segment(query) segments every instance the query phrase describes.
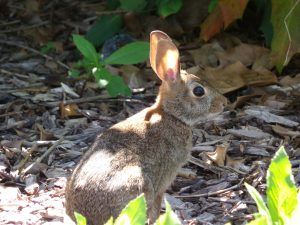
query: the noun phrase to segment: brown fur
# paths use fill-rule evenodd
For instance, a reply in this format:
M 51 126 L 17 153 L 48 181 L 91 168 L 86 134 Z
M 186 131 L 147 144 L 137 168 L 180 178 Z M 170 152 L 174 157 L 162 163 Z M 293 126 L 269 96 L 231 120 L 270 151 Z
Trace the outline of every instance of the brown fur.
M 201 121 L 206 119 L 210 116 L 221 112 L 226 102 L 225 98 L 206 84 L 204 85 L 206 93 L 203 97 L 195 97 L 192 92 L 193 87 L 202 83 L 196 76 L 181 71 L 174 80 L 164 76 L 168 66 L 167 62 L 162 62 L 164 67 L 159 77 L 163 80 L 156 103 L 152 106 L 113 126 L 98 136 L 91 147 L 82 158 L 69 179 L 66 189 L 66 207 L 68 215 L 74 220 L 74 211 L 83 214 L 91 225 L 97 225 L 104 224 L 112 215 L 115 219 L 128 202 L 144 192 L 147 202 L 149 219 L 152 224 L 159 215 L 163 193 L 174 179 L 178 170 L 187 160 L 192 144 L 192 134 L 191 127 Z M 160 64 L 160 56 L 152 52 L 157 64 Z M 166 49 L 173 48 L 170 43 Z M 157 31 L 161 36 L 166 34 Z

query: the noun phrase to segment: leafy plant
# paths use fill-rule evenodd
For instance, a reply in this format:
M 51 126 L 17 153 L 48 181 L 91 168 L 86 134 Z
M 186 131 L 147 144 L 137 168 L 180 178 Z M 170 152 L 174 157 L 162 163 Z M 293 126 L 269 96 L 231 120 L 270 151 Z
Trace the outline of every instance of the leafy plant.
M 147 220 L 146 212 L 147 210 L 146 205 L 146 201 L 144 195 L 145 194 L 142 194 L 136 198 L 128 203 L 127 205 L 122 211 L 115 221 L 112 217 L 104 224 L 106 225 L 145 225 Z M 158 225 L 181 225 L 180 221 L 177 216 L 172 210 L 171 207 L 167 201 L 165 201 L 166 208 L 166 212 L 158 218 L 155 224 Z M 86 225 L 86 219 L 81 215 L 77 213 L 75 213 L 75 217 L 77 222 L 77 225 Z
M 267 206 L 263 199 L 260 195 L 255 188 L 247 184 L 245 184 L 248 191 L 257 204 L 258 212 L 255 216 L 255 220 L 250 222 L 249 224 L 254 225 L 285 225 L 298 224 L 300 220 L 300 196 L 299 191 L 296 186 L 293 177 L 291 168 L 291 164 L 283 146 L 277 152 L 273 158 L 269 167 L 267 174 Z
M 263 32 L 268 46 L 271 45 L 272 55 L 272 59 L 276 65 L 277 70 L 281 73 L 284 66 L 288 64 L 293 55 L 300 52 L 300 33 L 298 20 L 300 16 L 300 0 L 251 0 L 257 5 L 258 13 L 262 13 L 262 21 L 259 29 Z M 250 0 L 211 0 L 211 1 L 208 7 L 209 15 L 201 25 L 201 31 L 200 36 L 203 40 L 207 41 L 220 32 L 223 28 L 225 29 L 233 22 L 238 19 L 242 18 L 248 2 Z
M 115 98 L 118 95 L 130 96 L 131 92 L 130 88 L 126 85 L 121 77 L 116 75 L 111 74 L 106 68 L 107 65 L 120 64 L 133 64 L 145 61 L 148 57 L 149 53 L 149 43 L 140 41 L 133 42 L 126 45 L 114 52 L 104 60 L 101 60 L 100 57 L 95 48 L 90 42 L 83 37 L 79 35 L 73 35 L 73 41 L 77 48 L 85 58 L 79 63 L 79 66 L 84 67 L 87 73 L 88 74 L 93 76 L 98 84 L 101 88 L 105 87 L 110 95 Z M 71 76 L 79 76 L 79 71 L 75 70 L 68 71 Z

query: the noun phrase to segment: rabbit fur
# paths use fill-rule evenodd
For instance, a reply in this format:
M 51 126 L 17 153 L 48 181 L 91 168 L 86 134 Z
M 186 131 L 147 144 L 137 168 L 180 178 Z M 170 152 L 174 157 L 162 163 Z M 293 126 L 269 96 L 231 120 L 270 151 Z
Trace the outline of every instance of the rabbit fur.
M 163 194 L 174 179 L 178 171 L 187 161 L 192 144 L 192 126 L 222 112 L 227 99 L 197 77 L 180 70 L 179 55 L 178 49 L 167 35 L 160 31 L 153 31 L 150 36 L 150 60 L 152 68 L 162 81 L 156 102 L 153 106 L 147 108 L 127 119 L 116 124 L 96 137 L 95 141 L 79 162 L 68 181 L 66 189 L 66 207 L 67 213 L 74 221 L 74 211 L 83 214 L 90 225 L 102 225 L 112 216 L 116 218 L 129 201 L 144 192 L 147 203 L 147 212 L 150 223 L 154 223 L 159 216 Z M 198 86 L 202 87 L 205 92 L 202 96 L 195 96 L 193 89 Z

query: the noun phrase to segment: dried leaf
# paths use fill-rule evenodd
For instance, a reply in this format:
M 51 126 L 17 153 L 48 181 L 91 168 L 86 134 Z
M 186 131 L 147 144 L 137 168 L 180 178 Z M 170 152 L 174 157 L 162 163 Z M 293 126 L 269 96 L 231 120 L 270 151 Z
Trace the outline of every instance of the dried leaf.
M 60 105 L 61 118 L 66 118 L 74 116 L 77 116 L 82 115 L 78 112 L 80 111 L 77 105 L 78 104 L 72 104 L 64 105 L 62 101 Z
M 226 144 L 223 146 L 217 146 L 216 150 L 215 151 L 210 153 L 211 152 L 207 152 L 206 155 L 215 163 L 219 166 L 224 166 L 225 162 L 225 158 L 226 156 L 227 150 L 229 146 L 230 145 Z
M 223 67 L 229 64 L 233 63 L 237 61 L 240 61 L 243 65 L 248 66 L 255 64 L 257 65 L 255 67 L 265 66 L 267 68 L 272 68 L 272 64 L 271 66 L 268 59 L 270 58 L 269 57 L 270 50 L 256 45 L 241 43 L 241 44 L 228 50 L 224 52 L 218 52 L 217 55 L 218 58 L 220 63 L 220 67 Z
M 244 66 L 243 64 L 238 61 L 224 68 L 218 69 L 206 68 L 204 72 L 201 71 L 196 74 L 201 78 L 208 81 L 214 88 L 218 90 L 223 94 L 239 89 L 245 86 L 252 85 L 257 86 L 273 84 L 277 82 L 277 78 L 275 74 L 264 70 L 264 73 L 260 72 L 253 71 Z
M 284 137 L 286 136 L 290 136 L 296 138 L 294 137 L 299 137 L 300 135 L 300 131 L 294 131 L 288 128 L 283 127 L 277 124 L 275 125 L 273 125 L 271 126 L 274 132 Z

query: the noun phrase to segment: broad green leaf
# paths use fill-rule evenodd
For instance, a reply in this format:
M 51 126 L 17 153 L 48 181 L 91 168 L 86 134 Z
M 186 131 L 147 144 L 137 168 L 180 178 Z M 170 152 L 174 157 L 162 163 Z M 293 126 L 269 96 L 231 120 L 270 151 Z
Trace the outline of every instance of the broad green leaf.
M 209 15 L 201 25 L 201 31 L 200 36 L 203 40 L 207 41 L 222 30 L 223 28 L 227 28 L 232 22 L 240 18 L 242 18 L 244 11 L 246 8 L 248 1 L 249 0 L 218 0 L 217 4 Z
M 103 225 L 114 225 L 113 217 L 112 217 Z
M 208 7 L 208 11 L 210 14 L 217 5 L 218 1 L 218 0 L 211 0 Z
M 95 78 L 96 81 L 100 87 L 101 88 L 106 87 L 110 81 L 112 76 L 115 76 L 111 74 L 107 70 L 103 68 L 99 69 L 97 68 L 93 68 L 93 74 Z
M 292 216 L 293 212 L 296 208 L 298 204 L 297 193 L 297 189 L 294 182 L 291 169 L 291 164 L 285 151 L 283 146 L 276 153 L 272 160 L 267 173 L 267 201 L 270 214 L 273 222 L 280 224 L 285 224 L 284 222 L 289 220 Z
M 104 42 L 115 34 L 121 29 L 122 25 L 122 19 L 120 15 L 104 15 L 106 16 L 101 16 L 93 25 L 88 32 L 87 31 L 86 37 L 93 45 L 97 47 L 101 46 Z
M 166 210 L 165 214 L 161 215 L 157 220 L 155 224 L 156 225 L 181 225 L 181 223 L 179 219 L 175 213 L 173 212 L 171 207 L 169 203 L 165 200 Z
M 125 10 L 130 11 L 140 12 L 146 7 L 147 3 L 147 1 L 145 0 L 120 0 L 120 5 L 121 3 L 120 7 Z
M 95 65 L 98 65 L 99 63 L 99 58 L 96 50 L 94 46 L 87 40 L 83 37 L 79 35 L 73 34 L 73 39 L 74 43 L 79 51 L 83 54 L 84 57 L 90 61 Z
M 272 12 L 271 19 L 273 26 L 274 36 L 271 45 L 272 53 L 277 70 L 281 73 L 283 67 L 287 65 L 291 58 L 294 54 L 300 52 L 300 31 L 299 27 L 300 9 L 300 0 L 272 0 Z
M 261 22 L 260 29 L 264 34 L 267 46 L 271 46 L 271 43 L 273 35 L 273 27 L 271 21 L 271 17 L 272 5 L 271 0 L 263 0 L 265 1 L 260 0 L 256 0 L 256 2 L 261 2 L 256 4 L 260 4 L 259 7 L 262 7 L 260 12 L 258 13 L 263 13 L 262 24 Z
M 107 90 L 109 94 L 113 97 L 115 97 L 119 95 L 127 96 L 131 96 L 131 89 L 126 85 L 121 77 L 116 75 L 112 75 L 112 76 L 109 82 L 106 87 Z
M 291 219 L 290 224 L 295 224 L 299 223 L 300 219 L 300 191 L 298 188 L 298 196 L 297 194 L 298 203 L 296 208 L 293 212 L 292 218 Z
M 79 225 L 86 225 L 87 223 L 86 218 L 82 215 L 80 213 L 74 212 L 75 217 L 76 221 L 76 224 Z
M 123 209 L 121 213 L 115 221 L 115 225 L 145 225 L 147 217 L 146 216 L 146 211 L 147 211 L 146 207 L 146 203 L 145 199 L 144 194 L 142 194 L 135 199 L 129 202 L 127 206 Z
M 256 189 L 250 185 L 246 183 L 245 184 L 245 185 L 247 189 L 251 196 L 255 201 L 256 202 L 259 213 L 259 214 L 255 216 L 257 220 L 258 219 L 261 217 L 262 217 L 266 218 L 263 220 L 266 221 L 265 225 L 272 225 L 271 217 L 270 216 L 269 211 L 262 198 Z
M 181 9 L 182 5 L 182 0 L 159 0 L 158 3 L 158 14 L 163 17 L 167 17 L 168 16 L 176 13 Z
M 137 41 L 127 44 L 111 54 L 111 55 L 104 60 L 105 65 L 106 64 L 125 64 L 123 65 L 130 64 L 134 64 L 142 62 L 148 59 L 149 55 L 149 42 Z

